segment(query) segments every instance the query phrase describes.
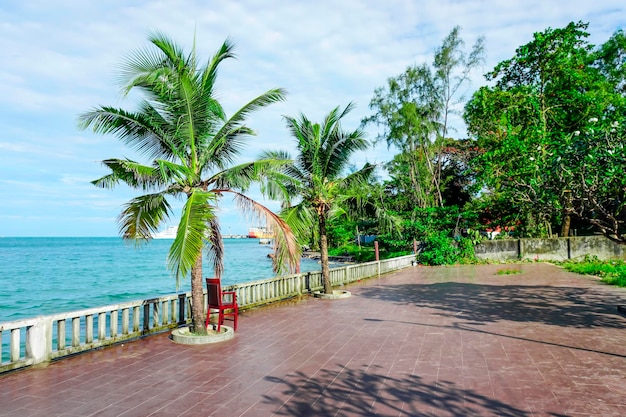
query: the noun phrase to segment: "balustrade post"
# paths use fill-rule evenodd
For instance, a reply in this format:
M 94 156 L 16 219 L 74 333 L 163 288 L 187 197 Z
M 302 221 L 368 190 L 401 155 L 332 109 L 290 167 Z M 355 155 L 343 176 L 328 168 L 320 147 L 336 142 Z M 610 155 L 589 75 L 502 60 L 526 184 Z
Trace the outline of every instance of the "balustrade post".
M 15 362 L 19 361 L 20 355 L 20 329 L 11 329 L 10 340 L 10 361 Z
M 169 323 L 175 323 L 177 322 L 176 311 L 176 304 L 177 304 L 175 300 L 170 300 L 169 304 L 170 314 L 169 320 L 170 319 Z
M 50 319 L 42 318 L 26 328 L 26 340 L 25 349 L 26 357 L 36 363 L 40 363 L 49 360 L 51 356 L 52 334 L 52 322 Z
M 143 307 L 143 331 L 144 333 L 148 332 L 149 328 L 150 318 L 150 304 L 146 303 Z
M 65 349 L 66 343 L 66 320 L 64 319 L 62 320 L 58 320 L 57 323 L 57 350 L 61 351 L 61 350 Z
M 179 310 L 178 319 L 178 325 L 182 325 L 186 323 L 185 315 L 186 295 L 187 294 L 179 294 L 178 297 L 178 306 Z
M 98 340 L 101 341 L 105 339 L 106 335 L 106 312 L 103 312 L 98 314 Z
M 163 325 L 167 325 L 168 323 L 169 318 L 168 311 L 169 313 L 167 306 L 168 308 L 168 302 L 166 301 L 162 301 L 161 304 L 162 320 L 161 324 Z
M 158 301 L 156 301 L 152 303 L 153 309 L 153 322 L 152 327 L 155 328 L 159 327 L 160 319 L 160 307 L 161 303 Z
M 122 311 L 122 334 L 126 336 L 129 332 L 130 319 L 129 308 L 124 308 Z
M 78 347 L 80 344 L 80 317 L 76 317 L 72 319 L 72 347 Z
M 94 315 L 90 314 L 85 316 L 85 343 L 89 344 L 93 342 L 93 316 Z
M 134 308 L 133 306 L 133 332 L 139 332 L 140 313 L 140 309 L 139 306 L 135 306 Z
M 118 332 L 118 318 L 119 310 L 115 310 L 115 311 L 110 312 L 110 335 L 113 339 L 117 336 Z

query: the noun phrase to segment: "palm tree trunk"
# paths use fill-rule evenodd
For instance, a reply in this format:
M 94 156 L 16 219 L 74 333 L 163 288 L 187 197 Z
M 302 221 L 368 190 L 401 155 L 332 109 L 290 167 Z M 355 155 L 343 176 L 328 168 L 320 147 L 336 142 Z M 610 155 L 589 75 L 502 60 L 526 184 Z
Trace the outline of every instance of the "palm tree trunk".
M 205 326 L 205 310 L 204 295 L 202 277 L 203 273 L 202 268 L 202 253 L 200 253 L 191 271 L 192 315 L 192 321 L 194 333 L 207 335 L 207 330 Z
M 320 245 L 321 266 L 324 288 L 324 293 L 331 294 L 333 290 L 330 282 L 329 269 L 328 246 L 327 238 L 326 221 L 326 213 L 320 213 L 319 216 Z

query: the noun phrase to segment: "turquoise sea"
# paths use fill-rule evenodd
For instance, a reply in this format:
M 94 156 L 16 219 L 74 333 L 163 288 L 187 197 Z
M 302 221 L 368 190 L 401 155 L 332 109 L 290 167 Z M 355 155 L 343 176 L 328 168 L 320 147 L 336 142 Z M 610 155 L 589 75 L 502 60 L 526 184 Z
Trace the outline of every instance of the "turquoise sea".
M 166 258 L 172 239 L 156 239 L 143 246 L 138 247 L 117 237 L 103 238 L 23 238 L 1 237 L 0 242 L 0 323 L 19 319 L 149 298 L 191 290 L 188 279 L 183 280 L 180 288 L 176 289 L 176 281 L 166 268 Z M 259 239 L 225 239 L 225 270 L 222 279 L 224 285 L 228 285 L 273 277 L 271 262 L 267 255 L 271 252 L 271 246 L 259 244 Z M 319 265 L 315 260 L 302 259 L 301 271 L 319 270 Z M 204 264 L 204 276 L 212 276 L 212 267 L 208 264 Z

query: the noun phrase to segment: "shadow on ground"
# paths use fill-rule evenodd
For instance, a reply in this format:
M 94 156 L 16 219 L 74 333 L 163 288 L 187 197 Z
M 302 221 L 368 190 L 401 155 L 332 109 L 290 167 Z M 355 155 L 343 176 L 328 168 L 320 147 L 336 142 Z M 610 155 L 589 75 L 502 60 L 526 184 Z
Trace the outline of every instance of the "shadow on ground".
M 486 322 L 495 322 L 501 320 L 508 320 L 518 322 L 533 322 L 579 328 L 625 328 L 626 319 L 617 312 L 617 305 L 626 303 L 623 298 L 589 288 L 540 286 L 490 285 L 468 283 L 444 282 L 429 284 L 409 284 L 366 287 L 359 292 L 359 296 L 402 304 L 411 304 L 420 307 L 438 310 L 439 314 L 479 325 Z
M 452 382 L 432 382 L 415 375 L 395 376 L 382 375 L 383 369 L 355 370 L 340 366 L 334 371 L 324 370 L 311 377 L 300 372 L 281 378 L 269 376 L 265 379 L 285 387 L 275 396 L 265 396 L 264 403 L 281 407 L 276 413 L 277 415 L 294 416 L 369 416 L 373 415 L 390 416 L 417 416 L 421 415 L 466 416 L 473 415 L 488 416 L 517 417 L 531 416 L 530 412 L 521 410 L 494 399 L 489 398 L 474 391 L 459 388 Z

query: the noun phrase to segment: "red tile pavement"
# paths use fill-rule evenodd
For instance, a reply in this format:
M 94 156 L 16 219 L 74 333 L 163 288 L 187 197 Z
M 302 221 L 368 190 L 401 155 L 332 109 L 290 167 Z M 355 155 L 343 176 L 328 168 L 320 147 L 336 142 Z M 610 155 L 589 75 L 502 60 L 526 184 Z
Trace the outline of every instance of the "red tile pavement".
M 415 267 L 350 286 L 353 297 L 339 300 L 321 300 L 307 297 L 241 313 L 237 338 L 216 345 L 184 346 L 170 342 L 167 333 L 65 359 L 44 367 L 28 369 L 0 376 L 0 416 L 371 416 L 626 416 L 626 318 L 617 312 L 616 305 L 626 304 L 626 290 L 598 284 L 595 278 L 575 275 L 549 264 L 522 264 L 518 275 L 496 275 L 499 265 L 440 267 Z

